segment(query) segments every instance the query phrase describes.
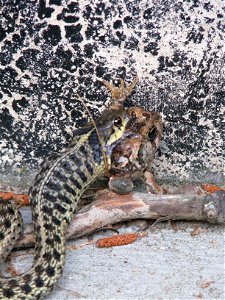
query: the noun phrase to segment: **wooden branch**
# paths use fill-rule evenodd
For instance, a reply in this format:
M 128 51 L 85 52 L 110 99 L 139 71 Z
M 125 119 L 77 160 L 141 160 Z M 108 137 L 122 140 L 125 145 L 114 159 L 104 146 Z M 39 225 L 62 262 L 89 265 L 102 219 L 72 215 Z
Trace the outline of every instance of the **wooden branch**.
M 91 204 L 83 208 L 76 214 L 74 219 L 69 227 L 67 234 L 67 239 L 71 239 L 82 236 L 102 227 L 124 221 L 136 219 L 154 219 L 156 220 L 163 217 L 173 220 L 184 220 L 203 221 L 218 224 L 225 224 L 225 191 L 219 191 L 213 194 L 201 196 L 195 195 L 155 195 L 144 193 L 135 192 L 124 195 L 119 195 L 109 190 L 105 190 L 98 194 L 98 199 Z M 18 241 L 16 248 L 22 248 L 32 246 L 34 243 L 34 236 L 33 231 L 24 235 L 22 239 Z M 27 227 L 25 232 L 30 231 L 30 227 Z

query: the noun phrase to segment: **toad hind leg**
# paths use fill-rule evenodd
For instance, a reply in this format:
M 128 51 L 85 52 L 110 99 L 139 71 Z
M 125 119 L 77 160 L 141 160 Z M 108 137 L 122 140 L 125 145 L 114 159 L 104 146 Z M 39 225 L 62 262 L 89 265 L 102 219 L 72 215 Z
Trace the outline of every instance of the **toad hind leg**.
M 125 100 L 131 93 L 139 80 L 138 77 L 134 77 L 136 78 L 130 83 L 132 84 L 128 85 L 125 87 L 124 80 L 122 79 L 120 79 L 120 86 L 118 87 L 115 86 L 109 82 L 105 80 L 102 81 L 103 83 L 111 93 L 112 97 L 112 99 L 116 102 L 117 106 L 118 104 L 122 105 Z
M 146 188 L 149 193 L 158 194 L 165 194 L 168 192 L 158 184 L 155 180 L 153 174 L 149 171 L 145 171 L 143 175 L 143 178 L 146 185 Z

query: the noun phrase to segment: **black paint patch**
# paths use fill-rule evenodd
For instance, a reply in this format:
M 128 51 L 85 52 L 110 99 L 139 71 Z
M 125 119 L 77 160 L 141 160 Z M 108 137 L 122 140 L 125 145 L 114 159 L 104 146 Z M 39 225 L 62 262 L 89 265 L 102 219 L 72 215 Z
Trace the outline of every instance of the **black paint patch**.
M 29 103 L 24 97 L 20 100 L 13 100 L 12 105 L 13 109 L 17 112 L 20 113 L 23 109 L 28 107 L 29 105 Z
M 88 58 L 92 58 L 96 50 L 96 47 L 94 45 L 90 44 L 86 44 L 85 46 L 84 44 L 84 52 Z
M 78 43 L 82 42 L 83 38 L 80 32 L 82 28 L 82 25 L 80 24 L 77 25 L 65 26 L 66 36 L 70 42 L 74 42 Z
M 49 3 L 51 5 L 61 5 L 61 2 L 63 1 L 59 0 L 50 0 Z
M 31 66 L 31 63 L 33 63 L 33 61 L 37 61 L 38 60 L 39 50 L 35 49 L 28 49 L 24 51 L 23 51 L 22 55 L 18 58 L 16 62 L 16 66 L 24 72 L 26 69 L 29 70 Z
M 153 55 L 156 56 L 158 55 L 159 48 L 158 43 L 154 42 L 150 42 L 150 43 L 147 44 L 149 45 L 144 46 L 144 52 L 149 52 Z
M 139 42 L 137 38 L 136 40 L 136 38 L 132 36 L 133 37 L 131 37 L 127 40 L 126 40 L 125 44 L 125 48 L 127 48 L 133 50 L 139 50 Z
M 192 31 L 187 34 L 187 40 L 185 44 L 187 44 L 191 41 L 195 43 L 195 44 L 197 43 L 201 43 L 201 40 L 202 42 L 204 36 L 202 32 L 200 31 L 202 30 L 197 31 L 193 29 L 192 30 Z
M 9 112 L 8 108 L 3 108 L 2 111 L 2 119 L 0 119 L 0 123 L 1 127 L 2 128 L 6 130 L 10 130 L 11 127 L 13 122 L 13 118 Z
M 113 28 L 116 29 L 118 29 L 122 27 L 122 21 L 120 20 L 116 20 L 113 24 Z
M 4 29 L 0 26 L 0 41 L 4 40 L 5 36 L 6 38 L 6 33 Z
M 39 3 L 38 16 L 40 19 L 49 18 L 50 18 L 52 13 L 54 10 L 54 9 L 50 7 L 46 7 L 46 1 L 44 0 L 40 0 Z
M 59 26 L 55 25 L 49 25 L 47 31 L 46 29 L 43 33 L 43 37 L 45 41 L 51 43 L 51 45 L 56 46 L 61 40 L 61 31 Z

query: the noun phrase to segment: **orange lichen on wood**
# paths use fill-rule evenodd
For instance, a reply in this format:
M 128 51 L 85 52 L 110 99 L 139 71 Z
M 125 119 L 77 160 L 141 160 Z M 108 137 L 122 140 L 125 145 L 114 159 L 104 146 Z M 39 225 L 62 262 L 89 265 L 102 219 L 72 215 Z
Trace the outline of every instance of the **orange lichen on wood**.
M 26 194 L 14 194 L 13 200 L 16 201 L 17 204 L 24 206 L 29 205 L 29 196 Z
M 0 198 L 2 198 L 2 199 L 7 201 L 8 200 L 14 199 L 13 198 L 14 193 L 12 192 L 4 192 L 0 191 Z
M 100 239 L 96 242 L 96 246 L 100 248 L 109 247 L 120 246 L 130 244 L 137 240 L 137 239 L 139 236 L 139 234 L 135 233 L 131 233 L 129 234 L 125 234 L 113 236 L 105 238 Z
M 6 201 L 10 200 L 14 200 L 18 205 L 20 205 L 24 206 L 29 205 L 29 196 L 26 194 L 16 194 L 12 192 L 6 192 L 0 191 L 0 198 L 1 198 Z
M 206 184 L 202 184 L 202 186 L 201 186 L 203 190 L 209 193 L 213 193 L 220 190 L 225 190 L 224 188 L 214 185 Z

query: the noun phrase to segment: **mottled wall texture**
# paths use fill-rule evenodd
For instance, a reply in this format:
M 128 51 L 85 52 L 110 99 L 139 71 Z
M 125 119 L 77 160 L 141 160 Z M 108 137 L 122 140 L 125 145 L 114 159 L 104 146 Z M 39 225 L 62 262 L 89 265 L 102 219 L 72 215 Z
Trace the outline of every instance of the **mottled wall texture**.
M 165 122 L 164 137 L 154 165 L 155 174 L 159 179 L 194 180 L 217 182 L 223 182 L 222 132 L 224 124 L 223 57 L 223 29 L 224 13 L 221 0 L 163 0 L 105 0 L 77 1 L 55 0 L 24 0 L 20 1 L 2 0 L 0 10 L 0 89 L 1 113 L 0 120 L 1 188 L 6 184 L 12 188 L 20 187 L 25 190 L 29 186 L 42 158 L 63 148 L 74 128 L 82 126 L 87 122 L 88 116 L 77 95 L 81 95 L 94 116 L 98 116 L 110 100 L 110 95 L 100 81 L 104 79 L 116 82 L 117 78 L 123 78 L 129 83 L 137 74 L 141 80 L 125 105 L 139 105 L 148 110 L 157 110 L 163 114 Z

